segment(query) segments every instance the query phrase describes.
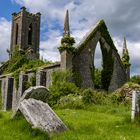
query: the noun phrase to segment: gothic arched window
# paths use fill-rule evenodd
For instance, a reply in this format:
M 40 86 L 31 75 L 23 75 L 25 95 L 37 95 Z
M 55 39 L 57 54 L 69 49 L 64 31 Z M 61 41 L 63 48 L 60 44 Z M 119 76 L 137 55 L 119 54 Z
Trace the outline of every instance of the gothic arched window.
M 18 40 L 18 24 L 16 24 L 16 32 L 15 43 L 17 46 Z
M 32 24 L 30 24 L 28 30 L 28 45 L 32 45 Z

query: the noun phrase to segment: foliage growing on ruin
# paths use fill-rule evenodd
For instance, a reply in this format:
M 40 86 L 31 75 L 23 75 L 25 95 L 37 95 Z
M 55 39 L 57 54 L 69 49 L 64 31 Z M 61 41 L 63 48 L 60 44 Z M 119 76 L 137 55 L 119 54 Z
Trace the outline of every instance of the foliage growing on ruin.
M 72 78 L 71 80 L 72 73 L 69 71 L 54 71 L 52 74 L 52 84 L 49 88 L 51 94 L 49 102 L 51 106 L 52 105 L 56 104 L 59 99 L 63 96 L 65 96 L 71 94 L 77 94 L 79 89 L 75 84 L 71 82 Z
M 21 51 L 23 52 L 16 50 L 13 54 L 12 58 L 3 65 L 6 65 L 3 69 L 1 74 L 13 73 L 12 74 L 15 79 L 16 83 L 16 87 L 18 87 L 19 78 L 19 74 L 22 70 L 23 71 L 25 72 L 29 70 L 36 71 L 34 70 L 38 69 L 38 67 L 45 66 L 53 63 L 49 61 L 47 61 L 45 62 L 41 60 L 37 59 L 33 60 L 29 60 L 27 57 L 27 55 L 26 51 Z
M 61 40 L 61 46 L 58 48 L 61 54 L 64 50 L 68 50 L 66 51 L 73 53 L 75 52 L 75 47 L 74 49 L 73 45 L 75 42 L 74 38 L 69 36 L 64 36 Z
M 36 84 L 36 74 L 34 73 L 30 78 L 30 80 L 31 86 L 35 86 Z
M 95 89 L 101 89 L 102 87 L 101 76 L 101 72 L 102 70 L 95 68 L 94 73 L 94 85 Z
M 122 62 L 125 68 L 125 69 L 129 68 L 131 64 L 129 62 L 130 59 L 129 54 L 127 49 L 125 52 L 125 54 L 123 54 L 122 58 Z

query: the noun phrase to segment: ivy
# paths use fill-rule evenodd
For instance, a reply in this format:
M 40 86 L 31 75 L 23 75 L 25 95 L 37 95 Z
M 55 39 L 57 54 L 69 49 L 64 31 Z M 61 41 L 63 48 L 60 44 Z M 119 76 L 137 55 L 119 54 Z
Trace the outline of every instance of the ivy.
M 75 53 L 75 47 L 74 49 L 73 45 L 75 42 L 74 38 L 69 36 L 64 36 L 61 40 L 61 45 L 62 46 L 58 47 L 59 52 L 61 53 L 66 50 L 69 52 Z
M 131 64 L 129 62 L 130 58 L 129 55 L 128 50 L 126 50 L 122 57 L 122 62 L 125 68 L 125 69 L 129 68 Z
M 64 43 L 68 44 L 72 46 L 75 42 L 74 38 L 69 36 L 64 36 L 61 40 L 61 44 L 65 44 Z

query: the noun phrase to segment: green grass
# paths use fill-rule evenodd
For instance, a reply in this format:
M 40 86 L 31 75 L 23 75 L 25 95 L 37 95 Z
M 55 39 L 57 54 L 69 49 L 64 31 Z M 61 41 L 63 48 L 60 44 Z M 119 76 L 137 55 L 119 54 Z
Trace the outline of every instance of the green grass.
M 139 140 L 140 138 L 140 121 L 138 120 L 132 123 L 130 119 L 130 107 L 120 106 L 119 105 L 113 106 L 101 106 L 97 105 L 95 106 L 90 106 L 85 110 L 73 110 L 69 109 L 57 110 L 56 108 L 56 112 L 65 123 L 68 127 L 70 129 L 66 132 L 58 135 L 50 136 L 52 137 L 48 138 L 47 134 L 41 132 L 37 130 L 33 130 L 29 124 L 22 118 L 20 118 L 16 120 L 11 120 L 10 117 L 11 113 L 0 113 L 0 140 L 33 140 L 31 139 L 38 140 L 50 140 L 48 139 L 55 140 Z
M 18 118 L 13 120 L 12 118 L 11 120 L 11 113 L 9 112 L 5 112 L 7 113 L 0 112 L 0 140 L 49 140 L 48 135 L 43 132 L 40 132 L 42 131 L 36 129 L 32 129 L 30 125 L 26 122 L 26 120 L 21 117 Z

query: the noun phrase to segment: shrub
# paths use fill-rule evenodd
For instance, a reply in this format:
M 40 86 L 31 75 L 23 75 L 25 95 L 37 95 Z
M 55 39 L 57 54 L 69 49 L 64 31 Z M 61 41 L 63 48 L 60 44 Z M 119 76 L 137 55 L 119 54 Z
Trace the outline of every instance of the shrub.
M 87 104 L 92 103 L 93 103 L 93 90 L 91 89 L 85 89 L 82 93 L 82 99 L 83 103 Z
M 95 69 L 94 74 L 94 85 L 96 89 L 101 89 L 102 88 L 101 75 L 101 70 L 99 69 Z
M 101 92 L 99 92 L 95 90 L 88 88 L 90 89 L 85 89 L 82 93 L 83 98 L 82 96 L 83 103 L 88 104 L 92 104 L 90 103 L 97 104 L 105 104 L 106 102 L 106 98 L 105 94 L 104 94 Z
M 81 109 L 85 106 L 84 105 L 82 101 L 82 96 L 76 95 L 74 95 L 70 94 L 70 95 L 62 97 L 61 98 L 58 102 L 56 106 L 63 109 L 67 108 L 72 109 Z
M 52 105 L 56 104 L 59 99 L 63 96 L 65 96 L 71 94 L 78 94 L 79 90 L 79 89 L 75 84 L 70 82 L 71 80 L 71 72 L 67 71 L 56 71 L 52 73 L 52 84 L 49 88 L 51 94 L 50 99 L 50 105 Z

